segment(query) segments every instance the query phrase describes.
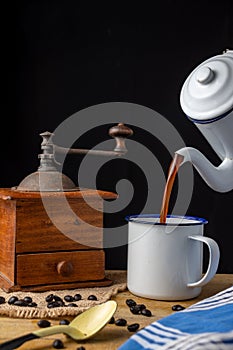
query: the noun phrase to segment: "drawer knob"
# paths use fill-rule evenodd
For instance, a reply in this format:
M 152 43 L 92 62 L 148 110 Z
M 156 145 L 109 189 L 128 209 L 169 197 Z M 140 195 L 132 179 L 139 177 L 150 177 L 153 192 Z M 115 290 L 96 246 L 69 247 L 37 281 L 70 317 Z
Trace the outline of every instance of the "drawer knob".
M 57 271 L 59 275 L 60 273 L 60 275 L 65 277 L 70 275 L 73 271 L 73 266 L 71 262 L 69 261 L 62 261 L 57 264 Z

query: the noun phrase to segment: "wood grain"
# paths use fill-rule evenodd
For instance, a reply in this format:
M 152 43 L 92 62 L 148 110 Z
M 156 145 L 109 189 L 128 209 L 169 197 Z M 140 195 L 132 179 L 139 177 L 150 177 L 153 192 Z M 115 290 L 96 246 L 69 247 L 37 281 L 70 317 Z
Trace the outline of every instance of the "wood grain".
M 101 249 L 95 251 L 84 251 L 64 252 L 33 254 L 22 254 L 17 255 L 17 284 L 26 286 L 35 285 L 40 285 L 56 283 L 69 283 L 77 281 L 84 281 L 88 280 L 93 281 L 105 278 L 104 269 L 104 253 Z M 63 261 L 70 266 L 70 269 L 63 273 L 59 273 L 59 267 Z
M 102 286 L 111 284 L 111 281 L 105 278 L 105 266 L 103 246 L 103 200 L 113 200 L 118 196 L 111 192 L 85 189 L 69 192 L 22 192 L 8 188 L 1 188 L 0 193 L 0 287 L 9 292 L 16 290 L 26 290 L 28 286 L 35 286 L 34 290 L 47 290 L 53 284 L 53 289 L 68 288 L 94 286 Z M 57 266 L 63 262 L 63 267 L 57 268 Z
M 65 209 L 63 202 L 56 198 L 49 198 L 46 203 L 46 207 L 50 215 L 49 217 L 44 207 L 44 203 L 40 200 L 17 201 L 17 210 L 16 229 L 17 233 L 16 248 L 16 253 L 31 252 L 42 252 L 68 250 L 72 250 L 102 248 L 103 244 L 103 200 L 94 198 L 90 201 L 90 205 L 100 210 L 95 210 L 90 206 L 81 198 L 69 200 L 68 205 Z
M 9 284 L 13 284 L 15 279 L 14 273 L 15 259 L 15 229 L 16 211 L 15 209 L 16 201 L 6 200 L 0 199 L 0 281 L 3 281 L 5 277 Z

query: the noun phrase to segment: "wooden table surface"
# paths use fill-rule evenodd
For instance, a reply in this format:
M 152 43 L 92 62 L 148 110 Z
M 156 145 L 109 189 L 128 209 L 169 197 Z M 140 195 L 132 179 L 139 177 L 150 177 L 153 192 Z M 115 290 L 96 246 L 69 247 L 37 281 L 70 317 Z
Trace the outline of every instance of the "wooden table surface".
M 202 292 L 200 296 L 192 300 L 175 302 L 159 301 L 142 298 L 134 296 L 128 291 L 121 292 L 112 298 L 114 300 L 118 303 L 118 306 L 114 318 L 124 318 L 127 320 L 127 324 L 138 323 L 140 324 L 140 329 L 161 318 L 169 315 L 173 313 L 172 309 L 171 309 L 174 304 L 180 304 L 187 307 L 205 298 L 213 295 L 233 285 L 233 274 L 217 274 L 202 290 Z M 54 349 L 52 344 L 55 339 L 61 339 L 64 344 L 64 348 L 67 350 L 71 349 L 75 350 L 82 345 L 87 350 L 115 350 L 129 338 L 133 334 L 128 331 L 126 326 L 117 326 L 114 324 L 107 324 L 98 334 L 83 343 L 75 341 L 62 334 L 53 335 L 43 338 L 30 341 L 21 346 L 19 349 L 26 350 L 26 349 L 31 350 Z M 37 325 L 38 319 L 20 319 L 16 318 L 0 317 L 0 343 L 13 338 L 40 329 Z M 149 317 L 141 315 L 133 315 L 124 301 L 129 298 L 133 298 L 137 303 L 144 303 L 151 311 L 153 316 Z M 55 320 L 51 320 L 51 325 L 55 325 L 59 323 L 59 320 Z

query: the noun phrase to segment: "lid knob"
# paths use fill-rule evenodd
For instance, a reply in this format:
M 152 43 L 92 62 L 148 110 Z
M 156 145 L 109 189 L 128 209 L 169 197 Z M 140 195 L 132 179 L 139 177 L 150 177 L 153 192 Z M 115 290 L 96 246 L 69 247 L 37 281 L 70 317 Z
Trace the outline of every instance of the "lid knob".
M 199 83 L 204 85 L 207 84 L 212 81 L 214 76 L 214 72 L 208 66 L 204 66 L 199 69 L 198 70 L 196 74 L 196 79 Z
M 197 67 L 190 74 L 185 81 L 182 87 L 180 95 L 180 104 L 185 114 L 194 121 L 207 122 L 211 122 L 216 118 L 220 117 L 231 110 L 233 106 L 233 50 L 223 54 L 217 55 L 206 60 Z

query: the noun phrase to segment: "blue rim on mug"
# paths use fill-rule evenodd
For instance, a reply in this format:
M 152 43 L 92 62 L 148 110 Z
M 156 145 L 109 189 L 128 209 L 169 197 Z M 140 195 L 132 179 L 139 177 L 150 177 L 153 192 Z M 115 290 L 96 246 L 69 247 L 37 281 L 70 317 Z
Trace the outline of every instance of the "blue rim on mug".
M 188 216 L 171 215 L 167 215 L 167 218 L 177 218 L 181 220 L 180 222 L 176 223 L 168 223 L 170 222 L 162 223 L 158 222 L 160 221 L 152 222 L 145 219 L 153 218 L 157 219 L 160 218 L 160 214 L 141 214 L 139 215 L 129 215 L 125 217 L 125 220 L 129 222 L 133 222 L 138 223 L 152 225 L 158 225 L 175 226 L 173 225 L 181 226 L 200 225 L 207 224 L 208 222 L 206 219 L 198 217 Z M 182 219 L 190 220 L 191 221 L 192 219 L 192 222 L 182 222 Z M 146 220 L 137 220 L 137 218 L 139 219 L 141 218 Z

